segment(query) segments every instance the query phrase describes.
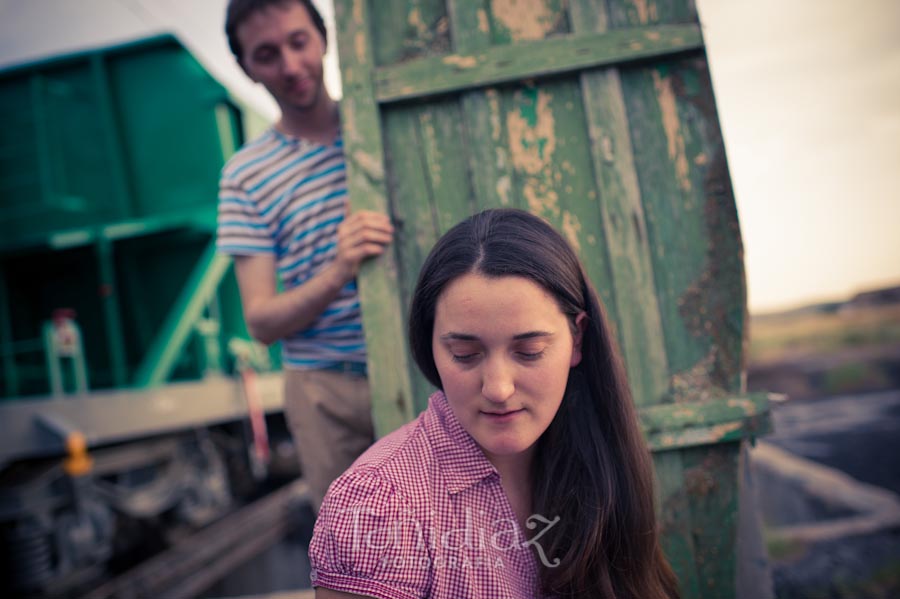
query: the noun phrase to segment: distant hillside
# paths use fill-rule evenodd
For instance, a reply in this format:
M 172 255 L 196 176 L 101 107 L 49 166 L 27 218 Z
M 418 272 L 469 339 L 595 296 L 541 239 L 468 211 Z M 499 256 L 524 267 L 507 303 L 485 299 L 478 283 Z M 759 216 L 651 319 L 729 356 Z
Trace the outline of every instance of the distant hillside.
M 752 320 L 762 321 L 799 316 L 806 314 L 827 313 L 833 313 L 845 308 L 881 306 L 900 304 L 900 285 L 878 289 L 862 291 L 843 301 L 834 301 L 820 302 L 780 311 L 756 313 L 751 315 Z
M 748 358 L 748 387 L 752 390 L 765 390 L 785 393 L 795 398 L 814 397 L 839 393 L 854 393 L 900 387 L 900 286 L 862 292 L 843 302 L 820 303 L 780 312 L 751 316 L 749 330 L 750 342 Z
M 844 304 L 844 308 L 853 307 L 860 307 L 883 306 L 887 305 L 900 304 L 900 286 L 896 286 L 877 290 L 863 292 L 856 295 L 849 301 Z

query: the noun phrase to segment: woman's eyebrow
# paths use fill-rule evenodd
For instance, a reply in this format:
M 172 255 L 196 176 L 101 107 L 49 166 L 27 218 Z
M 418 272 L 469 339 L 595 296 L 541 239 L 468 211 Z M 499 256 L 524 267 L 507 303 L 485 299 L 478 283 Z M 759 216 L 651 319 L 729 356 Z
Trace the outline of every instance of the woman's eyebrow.
M 533 331 L 529 332 L 518 334 L 513 337 L 514 340 L 523 340 L 535 338 L 548 337 L 552 337 L 553 333 L 545 331 Z
M 479 339 L 477 336 L 463 333 L 450 332 L 440 336 L 440 339 L 444 341 L 450 341 L 454 340 L 465 341 L 478 341 Z
M 460 341 L 479 341 L 480 338 L 472 334 L 452 332 L 449 332 L 440 336 L 441 341 L 451 341 L 455 340 Z M 552 337 L 553 333 L 545 331 L 531 331 L 514 335 L 512 340 L 523 340 L 546 337 Z

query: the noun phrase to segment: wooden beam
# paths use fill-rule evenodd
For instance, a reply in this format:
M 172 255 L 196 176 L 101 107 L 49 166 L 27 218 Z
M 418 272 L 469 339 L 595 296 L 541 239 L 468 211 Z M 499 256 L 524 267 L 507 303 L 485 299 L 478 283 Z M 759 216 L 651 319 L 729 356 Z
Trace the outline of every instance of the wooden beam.
M 341 106 L 344 152 L 346 160 L 348 191 L 352 208 L 373 210 L 385 214 L 390 214 L 386 187 L 381 119 L 372 88 L 373 54 L 369 26 L 371 19 L 368 2 L 364 0 L 337 0 L 335 8 L 344 95 Z M 362 265 L 358 278 L 360 298 L 370 366 L 368 376 L 371 391 L 373 420 L 377 437 L 382 437 L 413 418 L 413 401 L 409 375 L 409 353 L 399 292 L 399 268 L 395 247 L 391 246 L 383 255 Z M 377 352 L 377 361 L 372 357 Z
M 585 69 L 698 50 L 704 48 L 699 24 L 682 25 L 661 25 L 613 30 L 604 33 L 557 37 L 540 41 L 490 47 L 480 52 L 468 54 L 456 54 L 418 59 L 395 65 L 374 68 L 375 100 L 384 103 L 462 90 L 471 91 L 471 88 L 565 73 Z
M 652 450 L 669 450 L 683 447 L 728 442 L 764 434 L 770 430 L 769 397 L 768 393 L 754 393 L 749 395 L 734 396 L 698 402 L 656 405 L 639 409 L 641 427 Z

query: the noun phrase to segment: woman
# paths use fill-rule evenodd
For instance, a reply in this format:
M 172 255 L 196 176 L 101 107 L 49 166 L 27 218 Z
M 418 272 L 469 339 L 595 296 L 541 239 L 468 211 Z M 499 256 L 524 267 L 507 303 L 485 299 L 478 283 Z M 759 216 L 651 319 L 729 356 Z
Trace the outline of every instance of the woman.
M 331 486 L 318 520 L 310 549 L 316 597 L 441 598 L 544 596 L 649 599 L 678 597 L 676 580 L 659 547 L 653 504 L 651 459 L 642 438 L 619 354 L 598 299 L 574 251 L 550 225 L 524 211 L 488 210 L 459 223 L 439 240 L 424 264 L 411 303 L 409 330 L 411 351 L 422 372 L 438 389 L 418 419 L 380 440 Z

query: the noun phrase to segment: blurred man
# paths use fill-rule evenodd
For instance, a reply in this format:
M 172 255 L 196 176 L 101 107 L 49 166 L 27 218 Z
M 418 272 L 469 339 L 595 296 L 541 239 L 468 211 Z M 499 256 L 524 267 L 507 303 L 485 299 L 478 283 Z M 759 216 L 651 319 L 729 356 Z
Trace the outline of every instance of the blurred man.
M 218 249 L 233 256 L 247 326 L 253 337 L 266 344 L 282 340 L 285 383 L 285 413 L 298 449 L 305 478 L 311 486 L 313 506 L 317 511 L 328 486 L 373 440 L 365 346 L 355 277 L 363 260 L 382 254 L 394 231 L 387 216 L 369 211 L 349 211 L 338 107 L 323 84 L 323 61 L 328 38 L 322 17 L 310 0 L 230 0 L 227 11 L 226 32 L 231 49 L 246 75 L 266 88 L 281 109 L 281 118 L 259 138 L 245 145 L 225 166 L 220 183 Z M 280 277 L 284 292 L 277 292 L 276 277 Z

